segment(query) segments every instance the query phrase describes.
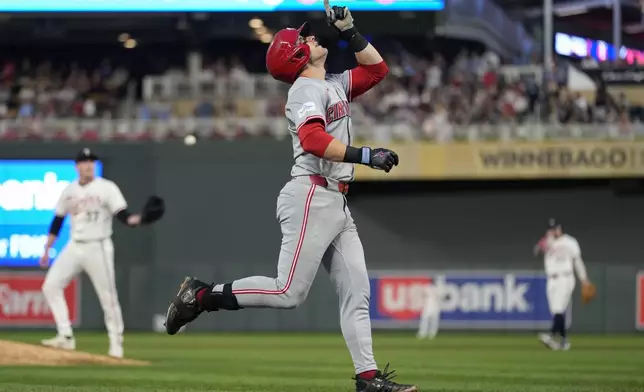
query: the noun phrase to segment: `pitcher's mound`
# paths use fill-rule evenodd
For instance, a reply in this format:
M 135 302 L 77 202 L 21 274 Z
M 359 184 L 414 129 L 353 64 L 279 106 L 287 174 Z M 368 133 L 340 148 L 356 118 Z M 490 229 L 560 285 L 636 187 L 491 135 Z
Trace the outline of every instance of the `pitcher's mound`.
M 148 365 L 148 362 L 128 359 L 119 359 L 107 356 L 92 354 L 76 351 L 65 350 L 52 348 L 36 345 L 10 341 L 0 340 L 0 365 L 43 365 L 54 366 L 77 365 Z

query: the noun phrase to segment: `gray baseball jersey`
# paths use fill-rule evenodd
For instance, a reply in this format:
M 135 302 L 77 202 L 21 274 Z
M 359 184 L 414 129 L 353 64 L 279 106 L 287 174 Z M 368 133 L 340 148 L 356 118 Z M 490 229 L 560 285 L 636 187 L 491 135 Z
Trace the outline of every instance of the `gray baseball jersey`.
M 349 70 L 341 74 L 327 74 L 326 79 L 322 80 L 303 77 L 299 77 L 291 87 L 289 91 L 286 106 L 286 114 L 289 130 L 292 137 L 295 162 L 291 172 L 292 177 L 304 175 L 317 175 L 345 182 L 353 181 L 354 173 L 354 164 L 333 162 L 322 159 L 304 151 L 300 143 L 298 132 L 301 126 L 311 119 L 318 118 L 325 122 L 326 131 L 336 139 L 347 145 L 351 145 L 351 122 L 349 100 L 351 83 Z

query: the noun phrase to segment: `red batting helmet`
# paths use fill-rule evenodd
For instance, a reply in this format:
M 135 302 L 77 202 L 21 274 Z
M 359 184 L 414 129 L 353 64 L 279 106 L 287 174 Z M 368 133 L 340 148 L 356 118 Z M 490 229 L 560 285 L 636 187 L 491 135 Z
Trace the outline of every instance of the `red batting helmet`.
M 288 83 L 293 83 L 305 65 L 309 62 L 311 53 L 310 48 L 306 43 L 298 43 L 299 38 L 308 36 L 310 32 L 309 24 L 305 23 L 298 29 L 290 28 L 282 29 L 276 33 L 267 51 L 266 58 L 266 65 L 268 72 L 276 79 Z

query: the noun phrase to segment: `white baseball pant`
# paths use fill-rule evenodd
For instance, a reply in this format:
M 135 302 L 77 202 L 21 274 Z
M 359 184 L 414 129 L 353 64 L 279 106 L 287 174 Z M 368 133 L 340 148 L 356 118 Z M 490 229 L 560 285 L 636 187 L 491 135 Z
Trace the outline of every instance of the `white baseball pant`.
M 546 290 L 550 313 L 553 315 L 558 314 L 565 314 L 569 306 L 576 282 L 574 274 L 569 273 L 567 274 L 555 274 L 548 276 Z
M 433 339 L 437 334 L 439 329 L 441 309 L 441 299 L 437 294 L 435 289 L 428 289 L 424 302 L 419 323 L 418 334 L 418 338 L 428 338 Z
M 115 282 L 114 255 L 114 247 L 110 238 L 101 240 L 84 242 L 69 241 L 47 273 L 42 289 L 44 295 L 48 303 L 56 323 L 58 335 L 69 336 L 73 335 L 67 304 L 64 297 L 64 290 L 71 280 L 81 272 L 85 271 L 91 280 L 103 310 L 105 324 L 111 345 L 118 346 L 122 345 L 124 325 Z

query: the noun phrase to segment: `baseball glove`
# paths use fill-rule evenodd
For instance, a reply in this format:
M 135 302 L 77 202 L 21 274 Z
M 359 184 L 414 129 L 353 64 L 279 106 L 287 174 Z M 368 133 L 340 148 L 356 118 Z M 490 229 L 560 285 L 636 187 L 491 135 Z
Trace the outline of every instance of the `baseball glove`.
M 150 196 L 145 203 L 141 213 L 141 224 L 149 224 L 157 221 L 162 218 L 165 212 L 165 204 L 163 199 L 157 196 Z
M 582 301 L 585 305 L 586 304 L 593 300 L 596 295 L 596 287 L 593 283 L 589 282 L 587 282 L 582 284 L 581 293 Z

